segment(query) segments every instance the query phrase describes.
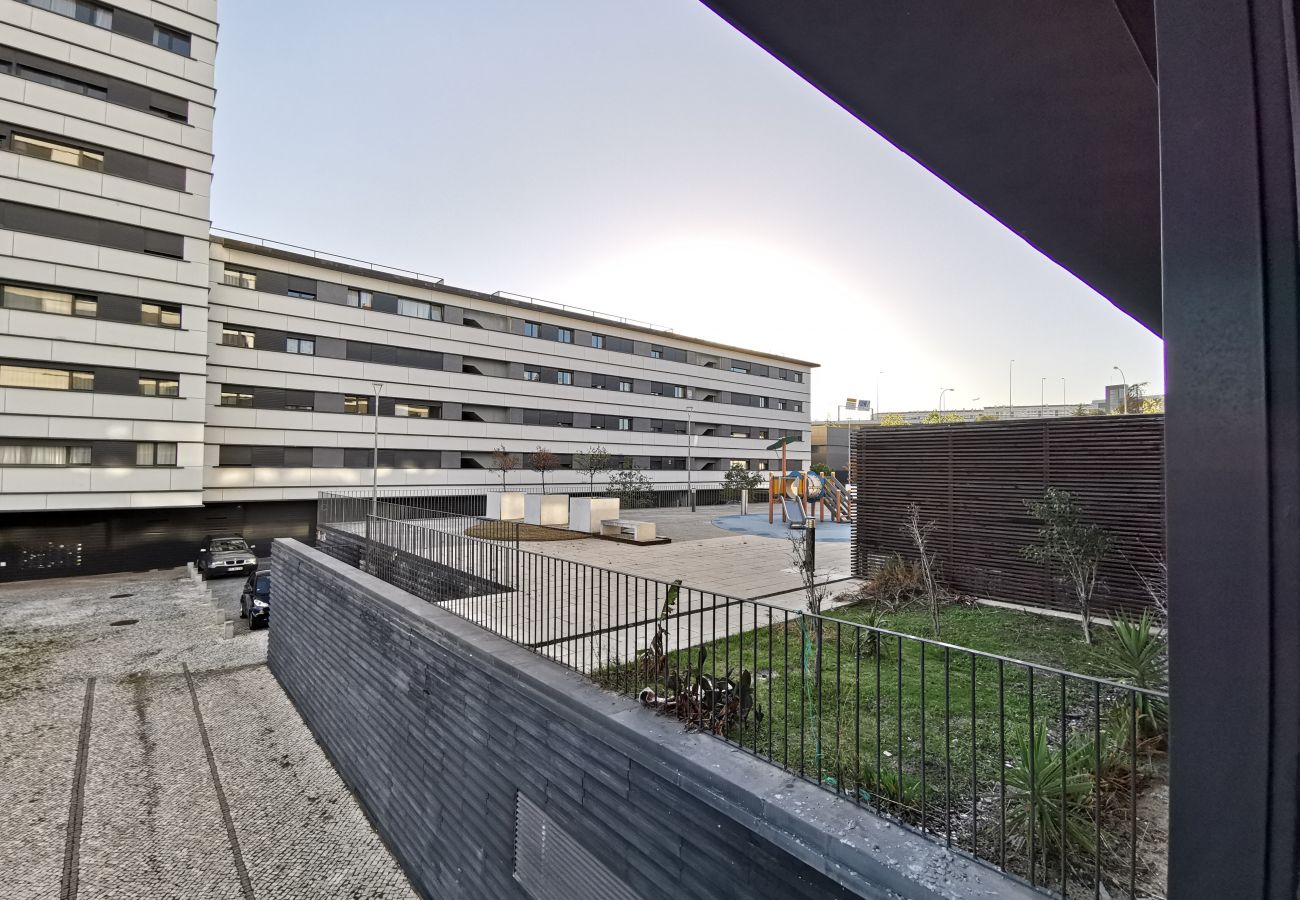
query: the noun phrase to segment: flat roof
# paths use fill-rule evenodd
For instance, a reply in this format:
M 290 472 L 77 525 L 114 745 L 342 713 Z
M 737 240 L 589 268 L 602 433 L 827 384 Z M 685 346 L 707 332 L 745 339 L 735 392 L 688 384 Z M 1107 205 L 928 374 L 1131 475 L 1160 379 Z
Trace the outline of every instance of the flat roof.
M 313 251 L 303 252 L 212 234 L 210 241 L 235 250 L 350 274 L 380 279 L 395 283 L 474 299 L 490 304 L 551 314 L 580 321 L 615 326 L 669 341 L 678 341 L 814 369 L 819 367 L 818 363 L 686 335 L 647 324 L 589 310 L 578 310 L 558 304 L 482 292 L 453 286 L 433 277 L 382 266 L 373 268 L 359 260 L 348 262 L 312 255 Z

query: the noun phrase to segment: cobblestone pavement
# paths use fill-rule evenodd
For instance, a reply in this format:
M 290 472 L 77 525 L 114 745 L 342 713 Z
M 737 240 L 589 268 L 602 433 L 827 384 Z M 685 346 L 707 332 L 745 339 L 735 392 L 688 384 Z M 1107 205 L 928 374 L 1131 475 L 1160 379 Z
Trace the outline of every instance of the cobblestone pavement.
M 250 632 L 238 618 L 234 637 L 225 639 L 207 592 L 181 571 L 25 582 L 0 588 L 0 899 L 205 900 L 209 898 L 415 898 L 415 894 L 265 665 L 267 631 Z M 212 595 L 236 615 L 242 578 L 211 582 Z

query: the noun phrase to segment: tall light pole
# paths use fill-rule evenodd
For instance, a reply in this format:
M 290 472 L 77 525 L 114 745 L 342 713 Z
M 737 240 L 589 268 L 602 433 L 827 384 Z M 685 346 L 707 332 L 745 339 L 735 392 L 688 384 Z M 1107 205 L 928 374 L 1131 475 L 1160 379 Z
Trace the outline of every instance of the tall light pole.
M 1008 419 L 1014 416 L 1012 381 L 1012 376 L 1015 360 L 1011 359 L 1009 364 L 1008 387 Z
M 1121 376 L 1123 397 L 1122 406 L 1122 413 L 1127 416 L 1127 379 L 1122 369 L 1118 366 L 1113 366 L 1114 371 L 1118 372 Z
M 372 473 L 372 504 L 371 515 L 377 517 L 378 479 L 379 429 L 379 399 L 382 388 L 382 383 L 374 381 L 374 408 L 373 412 L 374 416 L 373 458 Z
M 686 410 L 688 414 L 687 445 L 687 476 L 688 496 L 692 513 L 696 511 L 695 500 L 692 484 L 693 452 L 692 450 L 693 438 L 693 406 L 687 406 Z
M 942 422 L 943 408 L 944 396 L 946 393 L 954 390 L 954 388 L 942 388 L 939 397 L 939 401 L 938 410 L 940 418 L 940 422 Z
M 1040 390 L 1040 418 L 1045 417 L 1045 388 L 1046 376 L 1041 377 Z
M 1062 406 L 1068 406 L 1068 401 L 1066 397 L 1066 378 L 1062 376 L 1061 380 L 1062 388 Z
M 876 405 L 874 418 L 879 419 L 881 414 L 880 403 L 880 390 L 881 378 L 884 373 L 883 369 L 878 372 L 876 396 Z

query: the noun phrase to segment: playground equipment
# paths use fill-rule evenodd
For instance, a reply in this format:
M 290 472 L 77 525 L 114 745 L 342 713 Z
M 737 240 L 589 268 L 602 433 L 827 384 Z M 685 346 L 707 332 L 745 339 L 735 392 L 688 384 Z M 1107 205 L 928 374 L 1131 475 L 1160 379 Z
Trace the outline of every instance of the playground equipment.
M 848 505 L 843 486 L 832 477 L 830 483 L 819 474 L 809 471 L 787 470 L 787 445 L 795 438 L 786 436 L 766 449 L 781 451 L 781 472 L 769 475 L 769 524 L 774 522 L 776 502 L 781 502 L 782 522 L 798 523 L 801 528 L 810 519 L 824 521 L 828 502 L 833 522 L 842 522 L 847 516 Z

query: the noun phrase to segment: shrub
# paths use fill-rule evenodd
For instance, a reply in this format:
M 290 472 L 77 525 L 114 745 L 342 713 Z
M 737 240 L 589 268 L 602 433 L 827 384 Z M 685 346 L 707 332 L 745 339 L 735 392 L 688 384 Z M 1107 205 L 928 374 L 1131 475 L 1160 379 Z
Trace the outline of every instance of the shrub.
M 609 477 L 608 492 L 619 499 L 621 507 L 631 509 L 653 507 L 654 500 L 649 479 L 639 471 L 632 469 L 613 472 Z
M 1156 627 L 1156 620 L 1150 611 L 1144 611 L 1139 619 L 1133 619 L 1120 616 L 1113 620 L 1114 637 L 1105 647 L 1107 660 L 1117 673 L 1140 688 L 1164 690 L 1168 680 L 1168 665 L 1164 638 Z M 1126 735 L 1130 718 L 1136 717 L 1138 742 L 1149 745 L 1162 745 L 1168 728 L 1168 706 L 1163 699 L 1140 693 L 1134 696 L 1135 710 L 1130 710 L 1124 703 L 1121 718 Z
M 890 609 L 896 609 L 910 601 L 923 591 L 923 582 L 919 566 L 897 554 L 893 554 L 884 561 L 877 572 L 871 579 L 868 585 L 876 600 Z
M 1065 749 L 1050 747 L 1045 726 L 1039 722 L 1032 734 L 1023 731 L 1015 737 L 1013 756 L 1006 771 L 1008 844 L 1029 852 L 1031 827 L 1033 834 L 1034 855 L 1093 854 L 1096 850 L 1093 802 L 1092 743 L 1085 734 L 1076 734 L 1067 740 Z
M 1098 525 L 1084 522 L 1080 506 L 1067 491 L 1049 488 L 1041 499 L 1024 502 L 1030 513 L 1043 523 L 1038 532 L 1039 543 L 1021 549 L 1022 556 L 1029 560 L 1057 566 L 1060 571 L 1060 580 L 1072 590 L 1080 610 L 1084 641 L 1091 644 L 1091 606 L 1098 579 L 1098 568 L 1113 544 L 1110 534 Z

